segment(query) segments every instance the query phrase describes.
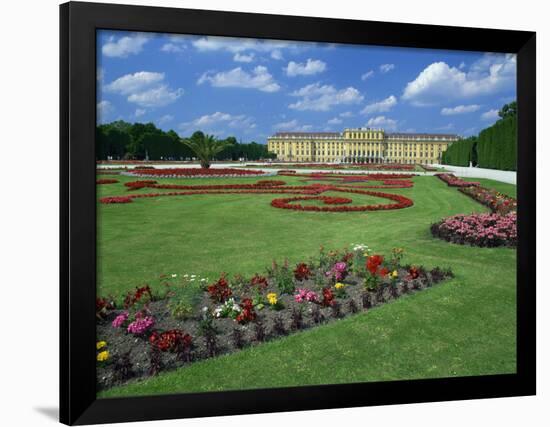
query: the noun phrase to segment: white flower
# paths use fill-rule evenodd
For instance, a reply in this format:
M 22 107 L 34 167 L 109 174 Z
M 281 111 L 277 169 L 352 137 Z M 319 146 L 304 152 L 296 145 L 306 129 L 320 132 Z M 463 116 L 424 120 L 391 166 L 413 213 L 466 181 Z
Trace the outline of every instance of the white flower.
M 207 311 L 208 313 L 208 307 L 206 306 L 202 308 L 202 311 L 206 313 Z
M 171 276 L 172 278 L 176 278 L 177 276 L 177 274 L 172 274 Z
M 185 273 L 184 277 L 188 277 L 190 275 L 186 274 Z
M 206 280 L 207 279 L 203 278 L 199 281 L 203 282 L 206 281 Z
M 197 276 L 193 274 L 189 277 L 194 278 Z

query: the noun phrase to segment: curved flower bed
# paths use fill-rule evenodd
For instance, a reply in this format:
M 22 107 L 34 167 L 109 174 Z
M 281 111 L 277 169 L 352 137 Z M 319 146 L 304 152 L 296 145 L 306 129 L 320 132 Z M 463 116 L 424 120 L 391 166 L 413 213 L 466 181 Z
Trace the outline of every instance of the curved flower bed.
M 457 177 L 452 174 L 446 173 L 441 173 L 439 174 L 435 174 L 436 177 L 447 183 L 448 186 L 453 187 L 461 187 L 480 186 L 479 182 L 473 182 L 465 181 L 460 178 Z
M 143 177 L 178 178 L 191 178 L 214 177 L 230 177 L 249 176 L 266 175 L 263 171 L 223 168 L 211 168 L 207 169 L 199 168 L 182 168 L 160 169 L 145 169 L 141 168 L 125 172 L 126 175 L 133 176 Z
M 365 163 L 340 163 L 336 164 L 326 163 L 290 163 L 288 164 L 271 164 L 262 166 L 262 167 L 273 168 L 288 168 L 303 169 L 308 168 L 313 169 L 317 168 L 322 169 L 356 169 L 379 170 L 398 170 L 411 171 L 415 169 L 415 165 L 403 164 L 387 164 Z M 250 167 L 256 167 L 255 165 Z
M 128 196 L 111 196 L 107 197 L 100 198 L 100 202 L 104 204 L 113 204 L 130 203 L 132 202 L 132 198 Z
M 504 215 L 511 212 L 515 212 L 517 209 L 517 201 L 513 198 L 496 191 L 482 187 L 476 187 L 473 186 L 469 187 L 459 188 L 459 191 L 467 195 L 475 200 L 491 209 L 494 212 Z
M 96 182 L 97 185 L 108 184 L 112 184 L 120 182 L 116 179 L 100 179 L 96 180 Z
M 192 275 L 162 275 L 152 286 L 146 285 L 129 292 L 122 303 L 118 303 L 112 298 L 97 298 L 97 375 L 99 388 L 104 389 L 138 378 L 155 375 L 164 370 L 172 369 L 202 360 L 234 352 L 354 314 L 367 311 L 408 294 L 426 289 L 452 276 L 452 271 L 435 267 L 431 271 L 422 267 L 401 264 L 403 249 L 395 248 L 389 256 L 378 254 L 370 255 L 366 245 L 357 245 L 351 249 L 327 252 L 323 249 L 309 261 L 295 264 L 273 262 L 264 277 L 257 274 L 250 276 L 236 275 L 231 278 L 223 273 L 215 281 Z M 195 281 L 202 284 L 197 303 L 192 303 L 178 291 L 188 287 Z
M 431 229 L 432 235 L 450 242 L 460 244 L 468 244 L 474 246 L 487 247 L 508 246 L 513 247 L 517 246 L 517 216 L 514 211 L 505 215 L 501 215 L 493 213 L 464 215 L 457 215 L 446 218 L 438 223 L 432 224 Z
M 335 207 L 304 205 L 293 202 L 299 201 L 318 200 L 322 201 L 326 204 L 338 204 L 351 203 L 352 199 L 342 198 L 335 198 L 319 196 L 315 197 L 299 197 L 275 199 L 271 202 L 271 206 L 282 209 L 287 209 L 303 211 L 324 212 L 355 212 L 366 211 L 387 210 L 400 209 L 412 206 L 413 201 L 403 196 L 378 192 L 362 191 L 357 194 L 362 194 L 385 198 L 396 201 L 398 203 L 388 204 L 365 205 L 355 206 L 339 206 Z M 347 190 L 335 189 L 333 191 L 341 191 L 345 192 Z M 334 199 L 337 199 L 339 203 L 333 203 Z
M 231 194 L 298 194 L 304 196 L 318 196 L 316 197 L 302 197 L 287 199 L 273 199 L 271 206 L 283 209 L 291 209 L 305 211 L 330 212 L 349 212 L 383 210 L 400 209 L 412 206 L 414 201 L 401 195 L 363 190 L 362 188 L 371 188 L 371 186 L 343 186 L 326 185 L 317 183 L 305 186 L 287 186 L 284 181 L 272 180 L 262 180 L 252 184 L 197 185 L 159 184 L 151 179 L 124 183 L 129 191 L 145 188 L 180 190 L 189 190 L 187 191 L 178 191 L 134 194 L 120 197 L 104 197 L 99 199 L 100 203 L 106 204 L 121 203 L 128 203 L 137 198 L 198 195 Z M 351 203 L 353 199 L 324 196 L 319 196 L 323 193 L 328 191 L 365 195 L 389 199 L 398 203 L 354 206 L 306 206 L 292 202 L 303 200 L 320 200 L 327 204 L 344 204 Z M 380 188 L 397 188 L 392 186 Z

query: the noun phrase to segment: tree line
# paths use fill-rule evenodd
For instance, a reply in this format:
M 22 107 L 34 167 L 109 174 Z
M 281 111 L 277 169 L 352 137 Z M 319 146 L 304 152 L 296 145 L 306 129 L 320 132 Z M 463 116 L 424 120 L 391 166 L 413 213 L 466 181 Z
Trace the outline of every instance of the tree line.
M 454 143 L 443 153 L 442 160 L 443 164 L 458 166 L 469 166 L 470 162 L 474 166 L 493 169 L 506 170 L 517 170 L 517 104 L 514 100 L 514 102 L 504 105 L 498 113 L 500 118 L 496 123 L 480 132 L 478 136 L 473 136 Z
M 158 128 L 152 123 L 130 123 L 123 121 L 116 121 L 108 124 L 101 124 L 96 127 L 96 160 L 189 160 L 197 157 L 196 153 L 189 146 L 188 142 L 205 139 L 205 133 L 197 131 L 187 138 L 181 138 L 173 129 L 166 132 Z M 246 143 L 238 142 L 235 137 L 231 136 L 224 139 L 217 140 L 225 147 L 211 158 L 215 160 L 257 160 L 275 158 L 274 154 L 268 152 L 266 145 L 254 142 Z

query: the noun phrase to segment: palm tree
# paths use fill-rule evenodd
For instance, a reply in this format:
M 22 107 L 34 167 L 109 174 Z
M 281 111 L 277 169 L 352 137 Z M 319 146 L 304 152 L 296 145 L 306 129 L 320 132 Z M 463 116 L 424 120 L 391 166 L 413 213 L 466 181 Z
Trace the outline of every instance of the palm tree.
M 201 168 L 209 169 L 210 165 L 210 162 L 213 157 L 227 147 L 230 144 L 224 140 L 218 140 L 212 135 L 206 135 L 201 132 L 195 132 L 190 138 L 182 140 L 182 143 L 191 149 L 196 155 L 200 161 Z

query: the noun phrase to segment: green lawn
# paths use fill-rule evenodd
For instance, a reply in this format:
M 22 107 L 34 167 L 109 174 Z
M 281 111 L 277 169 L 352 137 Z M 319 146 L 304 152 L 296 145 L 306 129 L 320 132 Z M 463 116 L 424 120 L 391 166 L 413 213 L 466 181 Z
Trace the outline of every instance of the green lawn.
M 221 272 L 251 274 L 262 271 L 274 259 L 288 258 L 293 264 L 316 254 L 320 245 L 330 249 L 354 243 L 366 243 L 377 252 L 388 254 L 392 247 L 401 246 L 407 251 L 403 262 L 452 268 L 457 277 L 437 287 L 340 321 L 226 356 L 200 362 L 184 368 L 102 393 L 103 397 L 334 383 L 490 374 L 514 372 L 516 367 L 515 250 L 507 248 L 489 249 L 453 245 L 431 237 L 428 226 L 442 217 L 460 213 L 483 212 L 486 208 L 434 177 L 414 177 L 414 188 L 382 191 L 404 194 L 414 200 L 415 206 L 408 209 L 362 213 L 332 213 L 298 212 L 272 208 L 268 203 L 278 195 L 204 195 L 139 199 L 129 204 L 98 206 L 98 294 L 120 295 L 137 285 L 153 281 L 162 273 L 195 274 L 213 278 Z M 167 180 L 162 181 L 194 184 L 255 182 L 257 178 Z M 132 179 L 120 176 L 121 184 L 98 186 L 100 196 L 127 193 L 121 182 Z M 488 181 L 482 183 L 512 195 L 516 187 Z M 354 204 L 375 199 L 353 195 Z M 299 182 L 295 177 L 276 177 L 291 183 Z

